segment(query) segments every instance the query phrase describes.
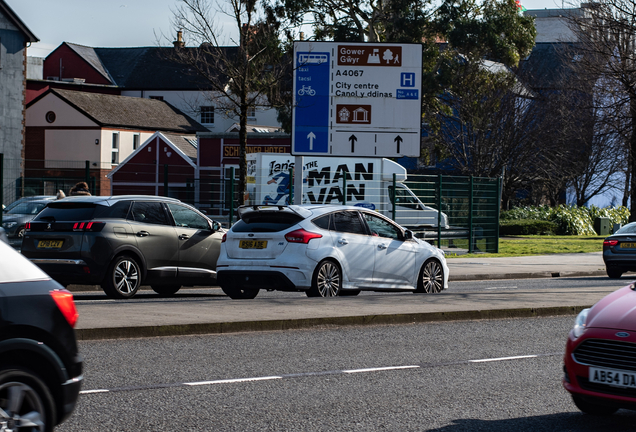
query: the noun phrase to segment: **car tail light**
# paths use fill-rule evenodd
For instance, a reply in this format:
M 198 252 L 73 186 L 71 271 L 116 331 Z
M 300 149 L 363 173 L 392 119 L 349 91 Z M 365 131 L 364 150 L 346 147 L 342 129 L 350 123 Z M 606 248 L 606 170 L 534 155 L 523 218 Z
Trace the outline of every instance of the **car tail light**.
M 73 231 L 100 232 L 106 224 L 103 222 L 97 222 L 91 221 L 89 222 L 76 222 L 73 226 Z
M 26 231 L 30 231 L 31 229 L 31 222 L 26 222 L 25 225 L 25 229 Z
M 54 290 L 49 292 L 65 318 L 71 327 L 75 327 L 79 315 L 78 313 L 73 299 L 73 295 L 69 291 L 65 290 Z
M 619 244 L 618 240 L 606 240 L 603 242 L 603 246 L 615 246 Z
M 286 240 L 291 243 L 302 243 L 306 244 L 312 239 L 317 238 L 321 238 L 322 236 L 321 234 L 315 233 L 310 232 L 303 229 L 298 229 L 285 235 Z
M 225 232 L 222 237 L 221 243 L 222 243 L 226 242 L 227 236 L 227 235 Z

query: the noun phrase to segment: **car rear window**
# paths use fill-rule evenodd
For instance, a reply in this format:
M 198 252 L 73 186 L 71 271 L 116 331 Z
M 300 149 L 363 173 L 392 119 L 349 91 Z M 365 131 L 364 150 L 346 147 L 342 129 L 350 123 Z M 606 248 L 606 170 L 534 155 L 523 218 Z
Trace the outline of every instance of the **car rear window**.
M 279 212 L 255 212 L 243 215 L 242 219 L 232 226 L 232 231 L 237 232 L 279 232 L 289 228 L 303 220 L 303 217 L 296 214 Z
M 64 221 L 84 221 L 93 219 L 96 205 L 89 203 L 51 203 L 43 210 L 42 210 L 34 220 L 39 221 L 55 222 Z

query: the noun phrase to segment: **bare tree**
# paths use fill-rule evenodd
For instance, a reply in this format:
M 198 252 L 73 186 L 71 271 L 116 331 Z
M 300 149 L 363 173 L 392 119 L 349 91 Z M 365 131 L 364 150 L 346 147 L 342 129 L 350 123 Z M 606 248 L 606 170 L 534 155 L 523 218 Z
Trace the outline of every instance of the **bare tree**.
M 173 26 L 183 34 L 184 46 L 170 51 L 174 61 L 186 66 L 204 81 L 207 96 L 222 112 L 228 112 L 239 119 L 239 203 L 243 203 L 246 186 L 246 166 L 247 120 L 249 110 L 259 107 L 275 108 L 286 103 L 280 98 L 290 76 L 290 62 L 286 52 L 287 48 L 280 36 L 286 34 L 277 12 L 266 3 L 255 0 L 227 0 L 224 6 L 212 0 L 179 0 L 179 4 L 173 12 Z M 226 36 L 218 26 L 220 14 L 230 18 L 239 41 L 230 39 L 231 45 L 226 47 L 222 42 Z M 185 45 L 195 45 L 191 49 Z
M 631 175 L 636 167 L 636 29 L 636 2 L 632 0 L 603 0 L 585 5 L 584 13 L 579 16 L 573 15 L 567 17 L 570 26 L 577 36 L 579 49 L 581 54 L 578 60 L 580 67 L 588 74 L 598 77 L 599 87 L 599 95 L 595 97 L 595 106 L 606 118 L 602 125 L 601 134 L 617 141 L 624 141 L 626 148 L 626 154 L 616 151 L 616 157 L 628 163 L 626 172 L 630 180 L 629 184 L 631 204 L 630 222 L 636 220 L 636 177 Z

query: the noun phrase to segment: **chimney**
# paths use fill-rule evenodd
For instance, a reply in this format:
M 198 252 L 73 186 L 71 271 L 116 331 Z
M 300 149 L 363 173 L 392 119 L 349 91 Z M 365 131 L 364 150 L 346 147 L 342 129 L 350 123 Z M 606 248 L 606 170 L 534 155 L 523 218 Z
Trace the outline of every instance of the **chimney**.
M 304 40 L 304 32 L 301 31 L 299 34 L 299 38 L 301 42 L 302 41 Z
M 182 31 L 181 30 L 177 31 L 177 40 L 172 42 L 175 48 L 181 48 L 185 46 L 184 42 L 182 38 Z

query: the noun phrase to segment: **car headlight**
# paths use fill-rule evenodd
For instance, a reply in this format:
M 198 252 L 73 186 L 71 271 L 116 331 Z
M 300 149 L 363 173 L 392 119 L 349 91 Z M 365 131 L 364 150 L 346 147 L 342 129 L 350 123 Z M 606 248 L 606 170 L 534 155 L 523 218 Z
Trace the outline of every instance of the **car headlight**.
M 573 334 L 575 338 L 579 337 L 583 334 L 586 329 L 586 323 L 588 315 L 590 308 L 584 309 L 577 315 L 573 329 Z
M 10 222 L 4 222 L 3 224 L 3 228 L 8 229 L 12 228 L 17 225 L 17 222 L 13 221 L 8 221 Z

